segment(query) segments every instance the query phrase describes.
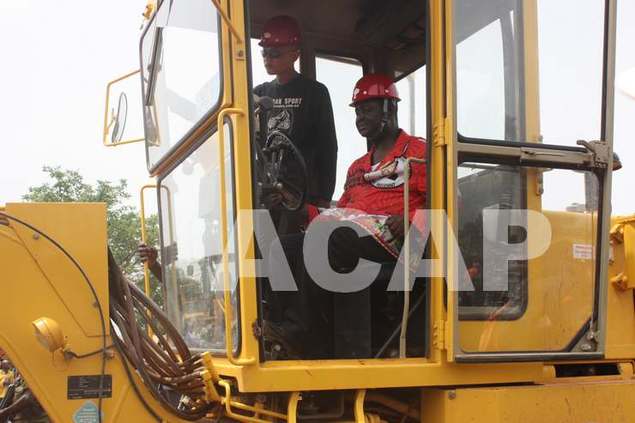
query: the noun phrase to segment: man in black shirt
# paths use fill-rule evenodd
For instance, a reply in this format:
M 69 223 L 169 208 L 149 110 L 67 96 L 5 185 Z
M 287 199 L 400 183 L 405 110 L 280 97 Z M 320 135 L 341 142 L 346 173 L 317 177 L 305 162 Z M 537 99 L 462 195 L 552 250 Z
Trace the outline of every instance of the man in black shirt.
M 301 34 L 297 22 L 291 16 L 277 16 L 270 19 L 265 23 L 260 43 L 265 67 L 268 74 L 275 75 L 275 79 L 257 86 L 254 90 L 255 95 L 270 97 L 273 101 L 273 108 L 267 116 L 267 131 L 278 130 L 286 134 L 302 154 L 307 166 L 309 184 L 307 198 L 309 203 L 322 207 L 328 207 L 333 195 L 336 177 L 337 143 L 331 102 L 328 90 L 325 86 L 296 72 L 294 66 L 300 55 Z

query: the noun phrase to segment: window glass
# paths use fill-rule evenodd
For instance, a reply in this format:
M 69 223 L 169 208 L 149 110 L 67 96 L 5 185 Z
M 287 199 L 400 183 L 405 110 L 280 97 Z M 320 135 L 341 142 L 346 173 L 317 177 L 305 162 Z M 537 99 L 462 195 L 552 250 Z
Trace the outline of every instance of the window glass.
M 427 89 L 427 82 L 426 66 L 424 65 L 415 71 L 400 79 L 396 84 L 397 89 L 401 100 L 398 104 L 398 119 L 400 127 L 410 134 L 425 138 L 427 129 L 427 97 L 426 93 Z
M 220 211 L 222 207 L 226 207 L 228 223 L 228 243 L 230 278 L 232 289 L 234 340 L 238 337 L 236 280 L 235 243 L 233 236 L 234 208 L 231 151 L 231 131 L 225 125 L 225 160 L 219 160 L 218 133 L 214 134 L 196 149 L 192 154 L 161 180 L 160 200 L 162 236 L 162 257 L 168 316 L 183 336 L 189 347 L 216 350 L 223 349 L 225 345 L 224 316 L 224 281 L 222 273 L 222 256 L 223 248 L 221 236 L 222 225 Z M 220 181 L 220 166 L 224 166 L 226 198 L 223 203 Z
M 459 168 L 459 204 L 458 232 L 459 244 L 467 269 L 471 290 L 459 291 L 459 316 L 460 348 L 466 352 L 559 351 L 574 349 L 576 336 L 592 319 L 595 297 L 598 203 L 598 180 L 592 172 L 502 165 L 478 162 L 463 162 Z M 586 352 L 593 351 L 596 345 L 590 342 Z M 509 259 L 519 255 L 529 259 Z
M 457 123 L 459 132 L 466 136 L 501 140 L 505 138 L 505 109 L 504 72 L 501 29 L 500 21 L 496 20 L 457 45 L 456 51 L 457 61 Z
M 363 76 L 363 70 L 361 64 L 353 59 L 342 59 L 324 56 L 317 56 L 316 61 L 316 79 L 325 85 L 329 90 L 333 109 L 335 125 L 338 143 L 338 160 L 336 186 L 333 199 L 337 199 L 343 194 L 348 167 L 355 160 L 367 152 L 367 141 L 359 135 L 355 125 L 355 109 L 350 106 L 354 84 Z
M 532 2 L 505 0 L 486 2 L 479 0 L 456 0 L 456 44 L 457 118 L 458 132 L 465 137 L 512 141 L 535 142 L 562 145 L 575 145 L 577 139 L 595 140 L 600 138 L 601 124 L 604 21 L 604 0 L 539 0 Z
M 484 236 L 483 219 L 483 210 L 509 209 L 525 209 L 526 205 L 522 195 L 524 191 L 523 186 L 526 180 L 524 169 L 512 166 L 502 166 L 478 163 L 464 163 L 458 168 L 460 213 L 459 224 L 459 245 L 474 287 L 473 291 L 459 291 L 460 317 L 466 319 L 486 319 L 500 309 L 496 317 L 510 319 L 519 317 L 523 314 L 526 297 L 526 262 L 511 262 L 506 272 L 509 288 L 503 291 L 499 290 L 491 291 L 483 286 L 483 276 L 484 254 L 489 238 Z M 524 234 L 516 231 L 512 235 L 516 242 L 521 242 Z
M 148 156 L 148 165 L 152 167 L 193 128 L 219 101 L 221 90 L 221 74 L 220 41 L 217 12 L 212 2 L 204 0 L 193 0 L 186 2 L 163 2 L 152 21 L 141 42 L 142 73 L 144 93 L 144 115 Z
M 558 144 L 574 144 L 577 139 L 594 140 L 600 139 L 601 135 L 604 21 L 605 0 L 538 0 L 538 51 L 540 94 L 540 120 L 541 134 L 546 142 Z

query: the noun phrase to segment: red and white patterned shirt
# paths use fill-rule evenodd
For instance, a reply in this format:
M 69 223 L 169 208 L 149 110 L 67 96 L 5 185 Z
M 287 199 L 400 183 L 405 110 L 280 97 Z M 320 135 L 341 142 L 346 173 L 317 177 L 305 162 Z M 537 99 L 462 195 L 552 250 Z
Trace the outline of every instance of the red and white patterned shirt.
M 344 193 L 337 204 L 337 208 L 351 208 L 363 211 L 370 214 L 385 215 L 399 215 L 404 213 L 404 168 L 408 158 L 426 159 L 426 143 L 424 139 L 408 135 L 403 129 L 399 135 L 391 151 L 386 155 L 382 161 L 374 165 L 371 162 L 375 147 L 373 146 L 369 152 L 352 163 L 348 170 Z M 417 209 L 425 208 L 426 192 L 426 163 L 410 163 L 409 196 L 410 219 Z
M 407 159 L 412 158 L 426 159 L 426 143 L 424 139 L 408 135 L 402 129 L 392 149 L 381 162 L 375 164 L 371 163 L 375 147 L 373 146 L 369 152 L 352 163 L 348 170 L 344 193 L 337 204 L 337 208 L 355 209 L 370 215 L 403 215 L 404 209 L 404 170 Z M 409 209 L 410 221 L 422 231 L 423 221 L 412 222 L 416 209 L 424 209 L 426 201 L 426 163 L 410 163 L 409 194 Z M 309 222 L 319 215 L 319 210 L 314 205 L 308 205 Z

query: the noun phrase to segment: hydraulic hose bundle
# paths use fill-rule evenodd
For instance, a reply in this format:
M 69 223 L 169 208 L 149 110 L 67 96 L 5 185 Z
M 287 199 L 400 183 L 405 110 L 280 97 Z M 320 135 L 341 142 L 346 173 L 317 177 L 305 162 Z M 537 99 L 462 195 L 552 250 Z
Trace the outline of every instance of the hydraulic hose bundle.
M 161 309 L 138 288 L 127 280 L 109 250 L 110 320 L 116 327 L 111 332 L 114 345 L 118 350 L 137 371 L 152 394 L 168 411 L 185 420 L 198 420 L 204 417 L 214 405 L 205 400 L 204 382 L 201 376 L 203 366 L 200 354 L 192 354 L 178 332 Z M 124 361 L 128 373 L 133 387 L 139 392 Z M 149 412 L 160 421 L 155 412 L 144 402 Z

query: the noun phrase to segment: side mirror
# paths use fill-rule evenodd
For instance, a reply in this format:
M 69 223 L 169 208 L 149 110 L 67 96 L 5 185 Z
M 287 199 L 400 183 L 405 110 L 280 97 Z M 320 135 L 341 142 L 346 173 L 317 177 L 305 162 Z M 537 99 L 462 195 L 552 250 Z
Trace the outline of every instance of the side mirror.
M 106 91 L 106 96 L 103 133 L 103 144 L 108 147 L 145 141 L 143 133 L 143 120 L 141 91 L 139 85 L 139 81 L 134 76 L 139 74 L 140 70 L 136 70 L 113 80 L 108 83 Z

